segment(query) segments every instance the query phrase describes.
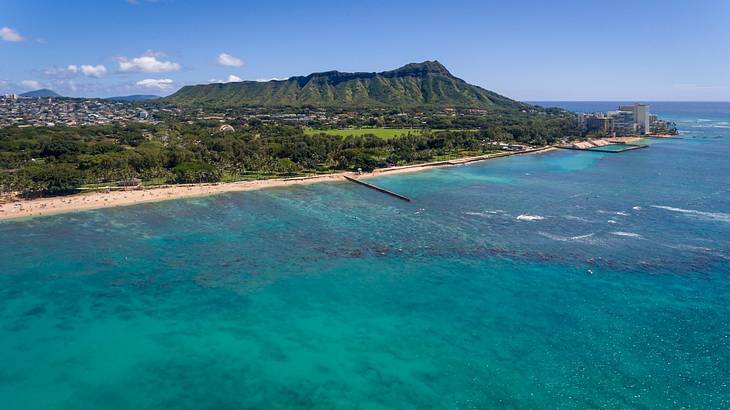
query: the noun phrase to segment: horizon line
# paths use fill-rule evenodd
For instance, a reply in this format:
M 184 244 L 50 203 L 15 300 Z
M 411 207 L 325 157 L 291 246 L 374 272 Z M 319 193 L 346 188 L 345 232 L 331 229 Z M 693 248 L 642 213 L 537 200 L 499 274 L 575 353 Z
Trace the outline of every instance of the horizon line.
M 554 100 L 532 99 L 525 99 L 521 102 L 633 102 L 646 102 L 650 103 L 655 102 L 655 103 L 672 102 L 682 103 L 703 102 L 730 103 L 730 100 L 652 100 L 630 99 L 621 99 L 599 100 L 562 100 Z

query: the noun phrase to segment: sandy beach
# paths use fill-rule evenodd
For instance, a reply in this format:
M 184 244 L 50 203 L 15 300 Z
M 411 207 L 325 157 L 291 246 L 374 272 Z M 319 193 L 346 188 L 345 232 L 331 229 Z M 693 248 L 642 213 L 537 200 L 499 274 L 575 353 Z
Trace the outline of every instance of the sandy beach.
M 137 187 L 121 190 L 85 192 L 73 195 L 31 199 L 19 199 L 0 204 L 0 220 L 53 215 L 63 213 L 130 205 L 152 202 L 211 195 L 229 192 L 235 192 L 336 181 L 343 181 L 345 175 L 363 178 L 373 177 L 386 173 L 390 174 L 399 173 L 416 172 L 439 167 L 452 166 L 515 155 L 531 154 L 553 150 L 553 147 L 541 147 L 525 151 L 497 153 L 474 157 L 412 165 L 377 169 L 370 173 L 362 175 L 350 172 L 344 172 L 311 176 L 225 183 L 164 185 L 152 187 Z

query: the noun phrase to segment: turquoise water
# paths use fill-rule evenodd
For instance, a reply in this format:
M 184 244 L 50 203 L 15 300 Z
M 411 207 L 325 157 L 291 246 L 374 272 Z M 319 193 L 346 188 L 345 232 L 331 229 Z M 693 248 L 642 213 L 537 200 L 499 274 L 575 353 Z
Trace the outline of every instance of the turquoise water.
M 730 131 L 716 126 L 730 119 L 730 108 L 726 117 L 707 119 L 690 113 L 680 127 L 686 140 L 654 141 L 650 148 L 618 154 L 565 151 L 508 158 L 427 172 L 379 177 L 372 182 L 413 198 L 409 204 L 348 182 L 214 196 L 0 223 L 0 401 L 3 409 L 318 408 L 686 408 L 721 409 L 730 407 L 730 185 Z
M 627 144 L 608 144 L 610 145 L 606 145 L 590 149 L 591 150 L 613 151 L 621 151 L 625 150 L 634 146 L 635 145 Z

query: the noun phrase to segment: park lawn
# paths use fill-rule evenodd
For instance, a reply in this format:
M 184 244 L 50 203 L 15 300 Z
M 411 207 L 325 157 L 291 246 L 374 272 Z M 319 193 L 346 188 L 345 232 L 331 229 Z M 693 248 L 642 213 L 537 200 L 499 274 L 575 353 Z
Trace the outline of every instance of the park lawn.
M 311 129 L 305 130 L 305 135 L 315 135 L 322 134 L 342 136 L 342 137 L 349 136 L 360 136 L 370 134 L 383 139 L 390 139 L 410 134 L 416 135 L 420 135 L 425 131 L 417 128 L 359 128 L 357 129 L 339 129 L 317 130 Z M 436 132 L 442 130 L 430 130 L 430 132 Z

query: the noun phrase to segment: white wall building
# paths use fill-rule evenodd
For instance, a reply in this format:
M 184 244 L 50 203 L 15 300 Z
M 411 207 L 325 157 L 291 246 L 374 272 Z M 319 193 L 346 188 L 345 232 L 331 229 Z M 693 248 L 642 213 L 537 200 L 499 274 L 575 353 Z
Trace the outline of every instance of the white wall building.
M 630 112 L 633 117 L 633 122 L 635 126 L 636 131 L 642 134 L 646 134 L 651 132 L 650 123 L 650 109 L 649 105 L 645 104 L 636 104 L 625 106 L 620 106 L 619 109 L 620 112 Z

